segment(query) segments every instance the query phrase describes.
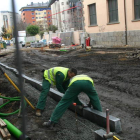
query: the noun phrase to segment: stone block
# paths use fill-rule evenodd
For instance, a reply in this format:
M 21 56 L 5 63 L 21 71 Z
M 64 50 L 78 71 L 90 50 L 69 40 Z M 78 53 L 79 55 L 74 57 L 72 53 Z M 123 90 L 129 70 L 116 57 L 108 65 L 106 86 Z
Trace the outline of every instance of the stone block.
M 140 47 L 140 42 L 136 42 L 135 45 Z
M 137 30 L 137 35 L 140 36 L 140 30 Z
M 130 36 L 135 36 L 135 32 L 134 31 L 130 31 Z
M 132 31 L 127 31 L 127 35 L 130 36 L 130 32 Z M 125 34 L 125 33 L 124 32 L 124 34 Z
M 95 139 L 96 140 L 113 140 L 113 137 L 108 139 L 106 139 L 102 136 L 107 133 L 105 132 L 107 131 L 105 131 L 102 129 L 94 131 Z
M 139 36 L 135 36 L 133 39 L 133 41 L 138 42 L 140 41 L 138 37 Z
M 42 83 L 29 77 L 25 75 L 23 75 L 23 77 L 25 80 L 25 82 L 27 82 L 31 84 L 33 86 L 40 91 L 42 90 Z
M 116 38 L 116 42 L 117 40 L 118 42 L 121 41 L 121 37 L 119 36 L 117 36 Z
M 113 37 L 114 36 L 113 32 L 109 32 L 108 36 Z
M 114 42 L 116 41 L 116 37 L 111 37 L 111 41 Z
M 59 102 L 63 96 L 64 94 L 61 93 L 51 88 L 50 87 L 50 91 L 49 96 L 55 100 L 55 101 Z
M 139 30 L 136 30 L 132 32 L 136 33 L 135 34 L 135 36 L 138 36 L 139 34 Z
M 107 38 L 109 35 L 109 33 L 107 32 L 105 33 L 104 33 Z
M 91 121 L 92 122 L 96 123 L 101 126 L 104 127 L 106 127 L 106 114 L 105 112 L 101 112 L 93 109 L 88 108 L 84 108 L 83 110 L 83 114 L 84 118 L 85 118 Z M 110 115 L 109 117 L 110 121 L 110 130 L 113 132 L 119 133 L 122 132 L 121 123 L 119 118 L 114 117 Z

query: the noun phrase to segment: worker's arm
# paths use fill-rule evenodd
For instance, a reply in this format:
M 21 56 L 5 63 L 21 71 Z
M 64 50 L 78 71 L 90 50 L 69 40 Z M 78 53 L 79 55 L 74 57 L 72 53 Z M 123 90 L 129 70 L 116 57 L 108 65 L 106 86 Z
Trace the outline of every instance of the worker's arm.
M 63 85 L 62 85 L 64 90 L 66 91 L 68 88 L 69 82 L 70 84 L 70 79 L 67 79 L 64 83 L 63 81 Z
M 56 75 L 56 88 L 57 88 L 59 92 L 64 93 L 65 93 L 65 91 L 62 85 L 63 85 L 64 78 L 65 78 L 63 73 L 61 72 L 57 72 Z

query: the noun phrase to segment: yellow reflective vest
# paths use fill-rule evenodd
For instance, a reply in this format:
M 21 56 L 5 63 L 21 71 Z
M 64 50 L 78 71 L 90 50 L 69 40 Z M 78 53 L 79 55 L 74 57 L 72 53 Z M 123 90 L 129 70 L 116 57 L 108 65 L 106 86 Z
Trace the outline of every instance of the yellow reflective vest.
M 51 84 L 56 85 L 56 83 L 55 76 L 58 71 L 63 73 L 65 77 L 64 80 L 65 81 L 67 77 L 67 74 L 69 69 L 64 67 L 55 67 L 44 71 L 44 75 L 45 79 L 49 81 L 50 83 Z
M 76 75 L 78 76 L 74 76 L 70 81 L 70 83 L 68 87 L 72 85 L 71 84 L 75 82 L 75 81 L 82 80 L 86 80 L 91 81 L 91 82 L 93 85 L 94 87 L 94 82 L 93 81 L 89 76 L 85 75 Z

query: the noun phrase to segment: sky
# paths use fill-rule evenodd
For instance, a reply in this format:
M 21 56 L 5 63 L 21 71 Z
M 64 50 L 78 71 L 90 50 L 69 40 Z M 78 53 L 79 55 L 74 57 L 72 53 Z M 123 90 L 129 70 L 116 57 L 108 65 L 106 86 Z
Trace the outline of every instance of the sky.
M 16 12 L 21 13 L 20 11 L 19 11 L 21 7 L 26 6 L 28 5 L 26 4 L 31 4 L 31 2 L 37 3 L 40 2 L 41 3 L 42 2 L 46 2 L 49 0 L 15 0 L 16 6 Z M 0 6 L 0 11 L 12 11 L 11 1 L 13 0 L 0 0 L 1 1 Z

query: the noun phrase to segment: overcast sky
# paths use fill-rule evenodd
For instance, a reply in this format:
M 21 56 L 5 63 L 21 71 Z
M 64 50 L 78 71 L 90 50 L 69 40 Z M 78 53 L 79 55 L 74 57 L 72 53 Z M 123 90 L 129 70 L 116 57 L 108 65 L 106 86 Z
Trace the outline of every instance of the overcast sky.
M 16 4 L 16 12 L 20 13 L 19 9 L 24 6 L 26 6 L 26 5 L 31 3 L 32 2 L 36 3 L 41 2 L 46 2 L 49 0 L 15 0 Z M 12 10 L 11 5 L 11 1 L 13 0 L 0 0 L 1 1 L 0 6 L 0 11 L 12 11 L 11 8 Z

